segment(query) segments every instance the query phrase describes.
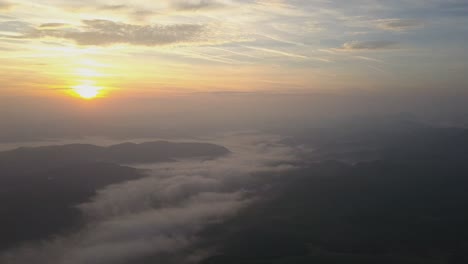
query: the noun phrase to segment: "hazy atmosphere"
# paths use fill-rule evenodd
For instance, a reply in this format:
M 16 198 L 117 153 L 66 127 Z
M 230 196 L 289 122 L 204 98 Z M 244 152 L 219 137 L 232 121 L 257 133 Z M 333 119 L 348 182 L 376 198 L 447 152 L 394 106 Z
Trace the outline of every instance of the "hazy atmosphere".
M 464 0 L 197 0 L 125 1 L 113 0 L 51 1 L 0 0 L 0 264 L 293 264 L 318 263 L 455 264 L 468 263 L 468 193 L 468 107 L 468 1 Z

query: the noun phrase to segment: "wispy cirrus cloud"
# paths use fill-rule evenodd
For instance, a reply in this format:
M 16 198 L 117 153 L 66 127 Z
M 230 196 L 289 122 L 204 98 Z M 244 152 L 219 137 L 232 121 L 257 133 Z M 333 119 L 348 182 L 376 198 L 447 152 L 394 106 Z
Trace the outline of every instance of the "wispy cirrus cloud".
M 38 26 L 40 27 L 38 28 L 43 29 L 50 29 L 61 28 L 70 26 L 70 24 L 64 23 L 45 23 Z
M 228 5 L 224 2 L 219 0 L 179 0 L 177 1 L 171 1 L 171 6 L 175 9 L 181 11 L 192 11 L 196 10 L 213 9 L 222 8 Z
M 344 43 L 342 47 L 343 50 L 351 51 L 364 50 L 385 50 L 394 49 L 398 48 L 399 43 L 394 41 L 378 40 L 380 41 L 353 41 Z
M 133 24 L 100 19 L 81 21 L 81 25 L 75 25 L 64 23 L 45 23 L 37 26 L 19 21 L 13 21 L 0 23 L 0 29 L 7 28 L 16 35 L 10 36 L 0 35 L 0 37 L 25 40 L 30 39 L 36 39 L 53 38 L 72 41 L 81 46 L 106 46 L 118 44 L 125 44 L 137 46 L 154 46 L 177 45 L 175 44 L 196 46 L 207 45 L 218 45 L 226 43 L 241 42 L 250 40 L 247 34 L 235 31 L 223 31 L 223 25 L 210 23 L 204 24 L 191 23 L 169 24 Z
M 97 7 L 97 9 L 104 10 L 112 10 L 110 11 L 119 10 L 124 10 L 129 8 L 129 6 L 128 5 L 120 4 L 115 4 L 113 5 L 101 5 Z
M 414 19 L 382 19 L 377 21 L 377 27 L 384 30 L 393 31 L 405 31 L 420 28 L 424 26 L 424 24 L 422 21 Z

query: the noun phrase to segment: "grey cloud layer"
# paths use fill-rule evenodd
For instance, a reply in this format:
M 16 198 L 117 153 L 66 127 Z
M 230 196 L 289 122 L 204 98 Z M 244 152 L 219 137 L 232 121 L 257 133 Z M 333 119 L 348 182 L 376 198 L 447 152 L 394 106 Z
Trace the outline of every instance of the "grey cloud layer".
M 83 20 L 84 27 L 78 30 L 74 29 L 46 29 L 42 28 L 33 30 L 25 34 L 20 38 L 39 38 L 50 37 L 61 38 L 75 41 L 78 45 L 94 45 L 129 44 L 137 45 L 154 46 L 180 43 L 197 42 L 204 41 L 204 35 L 207 31 L 206 26 L 194 24 L 155 25 L 135 25 L 104 20 Z

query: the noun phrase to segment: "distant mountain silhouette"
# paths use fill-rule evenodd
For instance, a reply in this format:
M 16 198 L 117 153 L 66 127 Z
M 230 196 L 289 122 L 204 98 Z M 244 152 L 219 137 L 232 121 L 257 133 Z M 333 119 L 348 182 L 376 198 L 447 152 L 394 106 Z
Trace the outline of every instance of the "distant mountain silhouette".
M 135 143 L 126 143 L 104 147 L 87 144 L 75 144 L 39 147 L 23 147 L 8 151 L 0 152 L 0 171 L 5 170 L 23 171 L 41 169 L 48 167 L 55 167 L 78 162 L 107 162 L 123 164 L 134 163 L 144 163 L 173 161 L 176 159 L 202 157 L 214 158 L 223 155 L 228 154 L 229 150 L 222 146 L 206 143 L 178 143 L 163 141 L 156 141 L 137 144 Z
M 164 141 L 157 141 L 138 144 L 132 143 L 125 143 L 107 147 L 103 147 L 86 144 L 76 144 L 27 148 L 24 147 L 9 151 L 0 152 L 0 250 L 17 245 L 25 241 L 43 239 L 55 234 L 69 230 L 74 227 L 78 227 L 82 220 L 80 213 L 74 206 L 88 200 L 96 191 L 108 185 L 139 178 L 144 176 L 141 171 L 121 164 L 159 162 L 172 161 L 183 158 L 214 158 L 230 153 L 227 149 L 221 146 L 207 143 L 175 143 Z
M 333 127 L 317 128 L 301 131 L 293 136 L 284 140 L 283 143 L 291 145 L 306 145 L 316 150 L 315 153 L 320 156 L 313 156 L 314 159 L 328 160 L 331 159 L 354 163 L 361 161 L 368 161 L 383 158 L 387 156 L 389 150 L 399 146 L 406 145 L 413 149 L 418 143 L 432 145 L 441 140 L 446 140 L 452 137 L 457 137 L 464 132 L 464 128 L 448 127 L 434 127 L 427 124 L 412 120 L 410 116 L 403 113 L 396 116 L 390 116 L 384 119 L 361 121 L 355 121 L 348 124 L 341 124 Z

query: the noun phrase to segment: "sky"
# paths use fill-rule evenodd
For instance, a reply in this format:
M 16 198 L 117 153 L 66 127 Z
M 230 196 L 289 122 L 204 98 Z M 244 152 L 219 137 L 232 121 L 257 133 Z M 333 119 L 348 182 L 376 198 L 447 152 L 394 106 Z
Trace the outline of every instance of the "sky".
M 151 97 L 199 93 L 235 93 L 240 92 L 296 94 L 319 93 L 351 94 L 356 93 L 426 93 L 457 94 L 467 87 L 468 37 L 468 0 L 352 0 L 342 1 L 320 0 L 188 0 L 133 1 L 89 0 L 78 1 L 58 0 L 0 0 L 0 96 L 20 96 L 62 98 L 73 96 L 86 99 L 97 97 Z

